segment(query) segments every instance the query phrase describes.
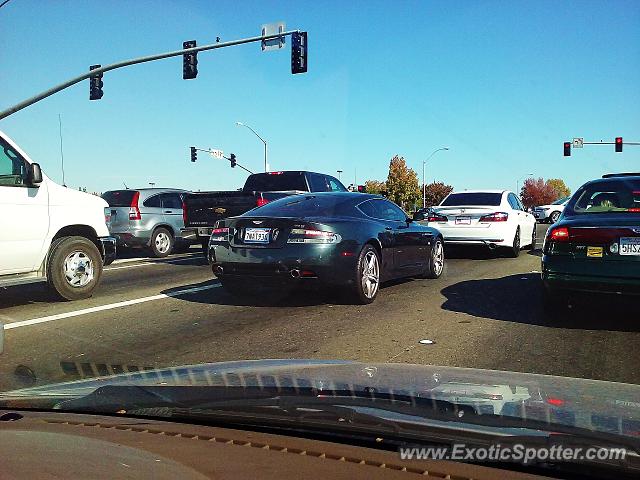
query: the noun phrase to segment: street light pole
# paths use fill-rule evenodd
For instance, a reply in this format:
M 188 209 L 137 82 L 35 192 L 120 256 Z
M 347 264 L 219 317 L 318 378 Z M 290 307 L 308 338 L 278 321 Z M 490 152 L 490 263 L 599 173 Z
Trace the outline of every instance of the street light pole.
M 425 170 L 426 162 L 432 158 L 437 152 L 445 150 L 449 150 L 449 147 L 441 147 L 432 152 L 422 163 L 423 169 L 422 169 L 423 191 L 423 208 L 426 208 L 426 191 L 425 174 Z
M 341 173 L 343 173 L 343 170 L 337 170 L 338 176 L 338 180 L 342 181 L 341 180 Z
M 516 186 L 516 193 L 519 197 L 520 196 L 519 191 L 519 183 L 520 181 L 533 176 L 533 173 L 530 173 L 525 176 L 519 179 L 517 179 Z
M 247 128 L 253 132 L 255 136 L 257 136 L 264 145 L 264 171 L 267 172 L 269 171 L 268 160 L 268 149 L 267 142 L 250 126 L 241 122 L 236 122 L 237 127 L 238 126 L 243 126 Z

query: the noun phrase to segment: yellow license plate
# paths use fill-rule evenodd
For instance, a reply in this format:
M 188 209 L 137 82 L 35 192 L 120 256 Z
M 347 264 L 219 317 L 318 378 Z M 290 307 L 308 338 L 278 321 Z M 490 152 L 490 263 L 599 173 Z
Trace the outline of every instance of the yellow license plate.
M 603 247 L 588 247 L 587 250 L 587 257 L 603 257 Z

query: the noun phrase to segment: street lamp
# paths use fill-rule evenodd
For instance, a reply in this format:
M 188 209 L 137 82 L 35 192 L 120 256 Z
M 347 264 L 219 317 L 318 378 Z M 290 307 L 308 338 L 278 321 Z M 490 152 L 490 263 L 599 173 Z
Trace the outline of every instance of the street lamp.
M 449 150 L 449 147 L 441 147 L 432 152 L 422 163 L 423 168 L 422 169 L 423 191 L 423 208 L 427 207 L 426 206 L 426 193 L 425 174 L 425 170 L 426 162 L 432 158 L 437 152 L 445 150 Z
M 343 173 L 343 170 L 337 170 L 338 178 L 338 180 L 341 180 L 341 173 Z
M 519 179 L 517 179 L 516 186 L 516 193 L 519 197 L 520 196 L 519 191 L 519 182 L 529 177 L 533 177 L 533 173 L 530 173 Z
M 248 125 L 241 122 L 236 122 L 236 125 L 245 127 L 252 131 L 263 143 L 264 145 L 264 168 L 265 172 L 268 172 L 269 170 L 268 162 L 267 143 L 252 127 Z

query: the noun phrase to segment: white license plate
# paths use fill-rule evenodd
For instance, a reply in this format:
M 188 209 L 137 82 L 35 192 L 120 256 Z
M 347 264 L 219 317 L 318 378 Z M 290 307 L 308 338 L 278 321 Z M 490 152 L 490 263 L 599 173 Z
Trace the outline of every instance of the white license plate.
M 208 228 L 198 228 L 198 234 L 202 236 L 209 236 L 210 234 L 210 229 Z
M 470 225 L 471 223 L 471 218 L 467 216 L 458 216 L 460 217 L 456 217 L 455 222 L 456 225 Z
M 640 237 L 621 237 L 620 240 L 620 255 L 640 255 Z
M 244 241 L 248 243 L 269 243 L 269 240 L 271 229 L 267 228 L 246 228 L 244 235 Z

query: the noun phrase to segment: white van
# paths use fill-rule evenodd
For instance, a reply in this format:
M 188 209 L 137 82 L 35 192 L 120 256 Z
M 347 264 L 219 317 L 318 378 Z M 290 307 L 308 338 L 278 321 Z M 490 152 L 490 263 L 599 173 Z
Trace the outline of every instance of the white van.
M 115 239 L 109 236 L 107 225 L 108 204 L 99 197 L 60 186 L 43 174 L 38 163 L 33 162 L 10 138 L 0 131 L 0 287 L 41 281 L 45 281 L 62 299 L 73 300 L 90 297 L 101 280 L 103 266 L 115 260 L 116 248 Z

